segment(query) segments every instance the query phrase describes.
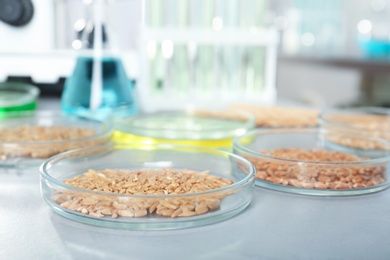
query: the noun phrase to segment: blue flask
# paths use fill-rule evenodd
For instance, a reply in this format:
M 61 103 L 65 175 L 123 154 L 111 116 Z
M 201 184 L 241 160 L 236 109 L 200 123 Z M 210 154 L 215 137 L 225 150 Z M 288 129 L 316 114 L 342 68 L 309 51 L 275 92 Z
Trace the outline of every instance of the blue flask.
M 75 66 L 72 74 L 66 79 L 61 99 L 61 109 L 65 112 L 71 114 L 102 120 L 108 119 L 112 111 L 119 107 L 127 106 L 129 111 L 138 112 L 138 107 L 135 88 L 132 82 L 128 77 L 121 59 L 117 52 L 112 52 L 112 46 L 109 45 L 109 36 L 107 29 L 106 21 L 103 22 L 100 15 L 99 21 L 96 21 L 96 13 L 99 9 L 94 8 L 94 20 L 90 21 L 84 30 L 82 39 L 83 47 L 76 60 Z M 93 1 L 91 5 L 104 3 L 102 1 Z M 101 42 L 95 43 L 96 39 Z M 100 7 L 100 11 L 105 9 Z

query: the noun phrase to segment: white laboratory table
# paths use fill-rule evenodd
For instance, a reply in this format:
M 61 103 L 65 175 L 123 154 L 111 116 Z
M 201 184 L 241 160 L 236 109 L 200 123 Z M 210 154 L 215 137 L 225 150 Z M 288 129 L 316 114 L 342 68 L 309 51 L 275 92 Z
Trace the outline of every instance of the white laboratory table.
M 51 211 L 41 197 L 39 183 L 39 169 L 34 169 L 19 171 L 2 169 L 0 173 L 0 259 L 218 259 L 390 259 L 390 189 L 373 194 L 347 197 L 318 197 L 289 194 L 256 187 L 253 200 L 249 207 L 237 216 L 219 223 L 200 227 L 168 231 L 137 231 L 102 228 L 76 222 L 63 217 Z M 58 104 L 46 99 L 44 108 L 56 109 Z

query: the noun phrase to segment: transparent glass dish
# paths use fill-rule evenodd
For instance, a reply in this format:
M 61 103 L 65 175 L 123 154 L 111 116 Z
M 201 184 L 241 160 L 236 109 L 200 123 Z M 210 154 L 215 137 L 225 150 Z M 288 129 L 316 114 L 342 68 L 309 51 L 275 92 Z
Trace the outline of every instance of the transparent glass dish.
M 0 167 L 13 168 L 37 167 L 46 159 L 56 154 L 70 150 L 84 147 L 97 145 L 109 142 L 113 131 L 112 125 L 108 122 L 102 122 L 80 117 L 68 115 L 60 112 L 44 111 L 24 111 L 20 112 L 9 113 L 7 118 L 0 118 Z M 80 131 L 86 132 L 80 135 Z
M 334 109 L 323 110 L 319 116 L 319 124 L 321 128 L 336 131 L 347 131 L 355 134 L 359 134 L 382 138 L 390 141 L 390 110 L 385 108 L 377 107 L 355 107 L 357 108 Z M 366 147 L 362 144 L 349 139 L 344 139 L 342 140 L 338 140 L 338 143 L 343 144 L 354 144 L 357 149 L 371 149 L 370 147 Z
M 0 83 L 0 118 L 7 117 L 8 114 L 17 111 L 24 111 L 35 110 L 36 108 L 40 91 L 37 87 L 29 84 L 23 83 L 9 82 Z
M 244 210 L 251 203 L 254 184 L 254 177 L 255 171 L 252 164 L 246 160 L 229 152 L 199 147 L 181 146 L 166 144 L 135 145 L 131 144 L 119 144 L 115 145 L 105 145 L 75 150 L 54 156 L 41 165 L 41 190 L 44 199 L 53 211 L 67 218 L 84 223 L 104 227 L 137 230 L 161 230 L 193 227 L 215 223 L 232 217 Z M 106 169 L 127 171 L 132 170 L 154 170 L 175 169 L 180 171 L 184 169 L 199 172 L 207 171 L 207 175 L 234 181 L 229 185 L 205 191 L 195 191 L 179 194 L 171 193 L 149 194 L 145 192 L 134 194 L 123 194 L 100 190 L 96 191 L 90 189 L 67 184 L 64 180 L 79 176 L 92 169 L 97 172 L 101 172 Z M 152 203 L 158 203 L 157 209 L 163 204 L 169 203 L 171 208 L 172 204 L 179 205 L 184 201 L 193 207 L 192 211 L 198 211 L 194 207 L 210 200 L 217 200 L 217 204 L 209 208 L 208 212 L 183 216 L 173 216 L 176 206 L 167 216 L 151 212 Z M 135 206 L 139 210 L 144 210 L 144 214 L 128 216 L 119 210 L 135 210 Z M 79 203 L 91 206 L 85 210 L 71 203 Z M 106 205 L 108 209 L 96 208 L 101 205 Z M 171 178 L 164 177 L 164 181 L 172 182 Z M 201 176 L 203 173 L 196 173 L 195 177 Z M 145 214 L 145 209 L 150 213 Z
M 184 145 L 199 146 L 210 148 L 231 149 L 233 138 L 244 133 L 255 126 L 254 118 L 251 114 L 240 111 L 230 111 L 215 109 L 191 109 L 184 111 L 163 111 L 133 115 L 132 110 L 128 114 L 126 109 L 119 109 L 112 114 L 113 126 L 115 130 L 113 137 L 114 142 L 121 143 L 139 143 L 143 144 L 160 143 L 167 143 Z
M 382 190 L 389 186 L 389 163 L 390 159 L 389 142 L 383 139 L 339 131 L 330 131 L 318 129 L 293 129 L 257 129 L 235 139 L 233 146 L 234 153 L 247 159 L 254 164 L 257 172 L 255 182 L 257 186 L 293 193 L 324 196 L 339 196 L 363 194 L 370 193 Z M 380 147 L 383 149 L 357 149 L 353 146 L 343 145 L 333 141 L 348 138 L 372 147 Z

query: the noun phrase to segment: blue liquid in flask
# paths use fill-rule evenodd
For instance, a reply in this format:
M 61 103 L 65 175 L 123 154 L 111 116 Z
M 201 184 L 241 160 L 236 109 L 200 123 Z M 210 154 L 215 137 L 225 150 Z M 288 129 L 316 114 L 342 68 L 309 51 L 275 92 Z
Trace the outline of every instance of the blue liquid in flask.
M 61 106 L 63 111 L 67 113 L 102 120 L 107 119 L 112 111 L 116 108 L 122 106 L 126 106 L 136 113 L 138 112 L 138 106 L 135 97 L 135 93 L 133 85 L 127 76 L 121 60 L 115 57 L 103 57 L 101 61 L 102 75 L 102 99 L 100 105 L 97 109 L 91 109 L 90 104 L 93 68 L 94 61 L 93 57 L 87 57 L 81 56 L 77 58 L 75 67 L 72 75 L 66 79 L 63 93 L 61 99 Z

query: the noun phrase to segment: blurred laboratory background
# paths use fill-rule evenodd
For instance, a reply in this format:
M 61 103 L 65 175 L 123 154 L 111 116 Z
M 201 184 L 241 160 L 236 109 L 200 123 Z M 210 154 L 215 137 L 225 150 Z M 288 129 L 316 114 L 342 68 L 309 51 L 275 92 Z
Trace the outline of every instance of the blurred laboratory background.
M 129 78 L 133 82 L 142 106 L 157 109 L 169 106 L 179 106 L 194 100 L 200 103 L 225 102 L 275 103 L 281 101 L 293 102 L 316 107 L 369 105 L 376 106 L 390 106 L 390 0 L 177 0 L 117 0 L 107 2 L 107 14 L 113 34 L 110 40 L 120 52 L 124 67 Z M 82 36 L 87 24 L 89 12 L 86 7 L 92 0 L 0 0 L 0 81 L 24 81 L 39 86 L 42 95 L 61 96 L 66 78 L 70 76 L 75 66 L 75 57 L 86 41 Z

